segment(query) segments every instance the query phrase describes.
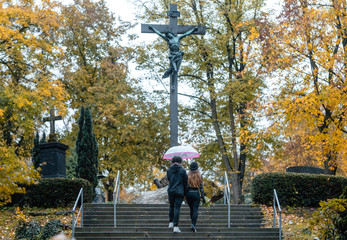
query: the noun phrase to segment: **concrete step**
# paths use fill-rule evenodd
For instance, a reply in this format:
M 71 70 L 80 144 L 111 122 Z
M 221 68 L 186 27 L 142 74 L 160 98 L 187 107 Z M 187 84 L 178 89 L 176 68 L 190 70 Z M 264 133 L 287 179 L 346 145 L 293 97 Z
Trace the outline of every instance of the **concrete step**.
M 262 223 L 231 223 L 231 227 L 254 227 L 259 228 L 264 226 L 266 224 Z M 226 223 L 199 223 L 198 221 L 197 226 L 203 227 L 216 228 L 222 227 L 226 227 L 229 225 Z M 90 224 L 85 224 L 84 222 L 83 226 L 86 227 L 96 227 L 94 228 L 101 227 L 112 227 L 114 226 L 113 222 L 112 224 L 96 224 L 98 223 Z M 153 224 L 141 224 L 135 223 L 137 224 L 133 224 L 134 227 L 149 228 L 154 227 Z M 156 222 L 155 227 L 160 228 L 165 228 L 169 227 L 167 222 L 165 223 L 157 223 Z M 191 226 L 191 222 L 187 222 L 189 221 L 183 222 L 181 220 L 179 226 L 185 227 L 189 227 Z M 117 221 L 117 228 L 120 227 L 129 227 L 129 224 L 119 223 Z
M 127 224 L 131 225 L 136 224 L 153 224 L 164 223 L 168 223 L 168 217 L 165 218 L 167 219 L 155 219 L 151 218 L 151 219 L 146 218 L 142 219 L 120 219 L 116 218 L 117 224 Z M 198 219 L 197 223 L 227 223 L 228 219 L 221 219 L 204 217 L 198 217 Z M 99 223 L 97 224 L 113 224 L 114 220 L 115 219 L 84 219 L 83 221 L 85 225 L 86 224 L 97 222 Z M 231 218 L 230 221 L 232 223 L 262 223 L 264 219 L 235 219 Z M 184 218 L 180 217 L 180 223 L 186 223 L 191 222 L 190 218 Z
M 75 238 L 78 240 L 106 240 L 104 239 L 111 240 L 118 240 L 122 239 L 127 240 L 179 240 L 189 240 L 194 239 L 205 240 L 223 240 L 227 239 L 238 240 L 277 240 L 280 238 L 277 236 L 268 235 L 260 236 L 215 236 L 203 237 L 198 235 L 196 236 L 180 236 L 180 233 L 175 234 L 172 236 L 149 237 L 148 236 L 144 237 L 126 237 L 122 236 L 118 237 L 111 237 L 99 236 L 101 237 L 89 236 Z
M 117 214 L 116 217 L 117 220 L 127 219 L 130 220 L 138 220 L 147 219 L 149 218 L 153 220 L 167 220 L 168 218 L 168 214 L 162 215 L 123 215 Z M 114 220 L 114 216 L 113 214 L 105 215 L 97 215 L 87 214 L 85 215 L 84 216 L 84 220 L 90 220 L 94 219 L 99 220 Z M 231 220 L 232 219 L 246 220 L 247 219 L 261 219 L 264 217 L 261 215 L 233 215 L 234 214 L 230 215 Z M 199 218 L 202 219 L 225 219 L 229 218 L 227 214 L 221 215 L 213 215 L 199 214 Z M 180 214 L 180 217 L 188 217 L 191 215 L 187 214 Z
M 123 211 L 134 210 L 142 210 L 140 211 L 147 210 L 164 210 L 168 209 L 169 205 L 170 204 L 158 204 L 160 205 L 150 204 L 138 206 L 134 206 L 118 204 L 116 206 L 120 211 L 125 210 Z M 113 209 L 114 207 L 113 205 L 109 204 L 99 205 L 101 204 L 85 204 L 84 208 L 89 209 Z M 260 208 L 249 205 L 242 206 L 231 205 L 230 208 L 232 210 L 236 209 L 237 210 L 252 210 L 256 209 L 260 210 Z M 206 208 L 200 207 L 203 209 L 209 210 L 210 209 L 216 210 L 218 209 L 223 210 L 228 209 L 227 205 L 217 204 L 219 205 L 213 205 L 208 208 Z M 185 208 L 189 209 L 189 206 L 186 204 L 182 204 L 182 209 L 186 209 Z
M 249 205 L 231 205 L 230 218 L 231 224 L 231 228 L 227 228 L 228 216 L 228 207 L 225 205 L 214 205 L 207 209 L 202 207 L 199 208 L 199 215 L 197 225 L 198 233 L 192 233 L 190 229 L 191 223 L 188 206 L 184 203 L 181 209 L 179 226 L 182 232 L 180 233 L 174 233 L 168 227 L 168 204 L 117 204 L 117 227 L 114 229 L 114 208 L 113 204 L 85 204 L 84 210 L 83 227 L 75 229 L 75 238 L 78 240 L 101 240 L 106 239 L 110 240 L 125 239 L 158 239 L 162 240 L 171 239 L 214 239 L 267 240 L 278 240 L 279 236 L 277 228 L 261 228 L 264 224 L 263 218 L 263 214 L 260 208 Z
M 81 232 L 79 233 L 79 237 L 87 237 L 92 235 L 96 238 L 103 237 L 141 237 L 156 238 L 165 236 L 166 237 L 176 237 L 177 233 L 173 233 L 171 229 L 170 233 L 169 231 L 165 233 L 161 232 L 121 232 L 120 233 L 114 232 Z M 211 237 L 215 237 L 242 236 L 246 236 L 250 237 L 259 236 L 268 236 L 275 237 L 277 233 L 257 232 L 246 232 L 248 233 L 242 232 L 209 232 L 211 233 L 198 232 L 194 233 L 190 232 L 182 232 L 178 234 L 181 237 L 188 237 L 193 235 L 195 236 L 199 236 L 202 238 Z
M 79 232 L 164 232 L 164 233 L 172 231 L 172 229 L 168 228 L 167 225 L 163 226 L 155 226 L 157 227 L 149 226 L 148 227 L 142 226 L 132 226 L 134 227 L 124 226 L 125 227 L 117 226 L 116 228 L 112 227 L 85 227 L 87 226 L 75 228 Z M 198 232 L 206 233 L 215 232 L 257 232 L 278 233 L 278 228 L 266 228 L 246 227 L 230 227 L 232 228 L 224 227 L 210 227 L 207 225 L 197 225 Z M 182 232 L 190 232 L 190 225 L 180 225 L 179 227 Z
M 168 216 L 168 208 L 166 211 L 158 212 L 118 212 L 117 210 L 117 216 L 121 217 L 125 216 L 129 217 L 140 216 Z M 239 217 L 239 216 L 256 217 L 263 217 L 263 214 L 259 212 L 230 212 L 230 216 Z M 223 217 L 228 216 L 228 211 L 210 212 L 203 211 L 199 211 L 199 216 L 206 216 Z M 92 212 L 86 212 L 85 211 L 84 216 L 92 216 L 90 217 L 96 216 L 105 217 L 114 215 L 113 212 L 104 212 L 94 211 Z M 181 211 L 180 214 L 182 216 L 189 216 L 189 211 Z
M 126 204 L 120 203 L 116 206 L 123 207 L 141 208 L 146 207 L 165 207 L 169 205 L 168 203 L 166 204 Z M 91 206 L 96 207 L 112 207 L 112 209 L 114 205 L 113 204 L 103 203 L 96 204 L 92 203 L 85 203 L 84 205 L 87 207 Z M 257 207 L 249 204 L 239 204 L 237 205 L 230 205 L 231 208 L 239 208 L 237 209 L 244 208 L 250 208 Z M 210 206 L 213 207 L 227 208 L 227 205 L 221 204 L 214 204 Z M 188 205 L 186 204 L 182 204 L 182 206 Z

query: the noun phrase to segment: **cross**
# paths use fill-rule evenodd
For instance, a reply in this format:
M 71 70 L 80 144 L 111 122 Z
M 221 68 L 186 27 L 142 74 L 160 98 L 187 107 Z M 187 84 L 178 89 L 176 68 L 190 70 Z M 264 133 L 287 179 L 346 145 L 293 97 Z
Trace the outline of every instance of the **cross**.
M 55 140 L 55 121 L 58 120 L 62 120 L 62 116 L 55 116 L 55 113 L 54 108 L 51 108 L 50 111 L 50 117 L 47 117 L 43 118 L 44 123 L 45 122 L 49 121 L 50 123 L 50 137 L 54 138 Z
M 207 29 L 203 26 L 185 25 L 177 25 L 177 18 L 180 17 L 180 13 L 177 9 L 177 4 L 170 4 L 170 11 L 166 12 L 169 18 L 169 25 L 145 24 L 141 24 L 141 33 L 166 33 L 171 31 L 176 38 L 178 34 L 184 34 L 190 32 L 189 34 L 195 34 L 204 35 Z M 178 61 L 177 71 L 173 71 L 169 72 L 170 76 L 170 146 L 172 147 L 178 145 L 178 111 L 177 90 L 177 86 L 178 70 L 180 63 Z M 195 31 L 191 32 L 189 31 L 195 28 Z

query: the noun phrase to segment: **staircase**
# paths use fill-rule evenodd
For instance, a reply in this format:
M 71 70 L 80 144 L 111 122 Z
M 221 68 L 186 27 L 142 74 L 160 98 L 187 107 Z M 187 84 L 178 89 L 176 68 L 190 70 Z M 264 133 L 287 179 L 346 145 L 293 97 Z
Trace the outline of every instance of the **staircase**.
M 182 205 L 180 217 L 179 226 L 181 233 L 174 233 L 168 227 L 168 204 L 117 204 L 117 228 L 114 227 L 113 204 L 85 204 L 84 210 L 83 227 L 75 228 L 75 238 L 78 240 L 99 240 L 106 239 L 110 240 L 121 239 L 156 239 L 160 240 L 167 239 L 221 239 L 264 240 L 279 240 L 279 232 L 278 228 L 263 228 L 263 216 L 260 208 L 247 205 L 231 205 L 231 227 L 227 228 L 228 222 L 228 209 L 227 205 L 215 205 L 207 209 L 200 207 L 197 225 L 196 224 L 197 232 L 195 233 L 190 232 L 191 221 L 189 215 L 189 207 L 185 204 Z

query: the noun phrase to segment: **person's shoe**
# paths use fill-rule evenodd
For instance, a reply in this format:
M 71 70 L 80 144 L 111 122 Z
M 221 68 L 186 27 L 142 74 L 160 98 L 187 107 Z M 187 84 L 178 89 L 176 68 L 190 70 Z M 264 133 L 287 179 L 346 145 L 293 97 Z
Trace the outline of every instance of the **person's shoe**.
M 169 222 L 169 224 L 168 228 L 173 228 L 174 226 L 173 227 L 173 222 Z
M 193 232 L 197 232 L 197 231 L 194 225 L 191 226 L 191 231 Z
M 180 233 L 181 232 L 179 228 L 178 227 L 174 227 L 173 230 L 174 233 Z

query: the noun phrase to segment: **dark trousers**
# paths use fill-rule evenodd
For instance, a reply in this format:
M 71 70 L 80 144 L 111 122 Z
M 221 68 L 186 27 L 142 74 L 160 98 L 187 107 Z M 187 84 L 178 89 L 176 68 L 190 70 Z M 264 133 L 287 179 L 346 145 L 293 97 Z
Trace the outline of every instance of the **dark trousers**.
M 196 226 L 196 224 L 198 216 L 198 210 L 200 202 L 200 194 L 198 190 L 189 190 L 186 194 L 186 199 L 188 204 L 190 208 L 190 215 L 191 221 L 193 226 Z
M 178 226 L 179 221 L 180 209 L 184 198 L 183 196 L 179 196 L 175 194 L 171 193 L 168 194 L 170 204 L 169 211 L 169 222 L 173 222 L 174 227 Z

